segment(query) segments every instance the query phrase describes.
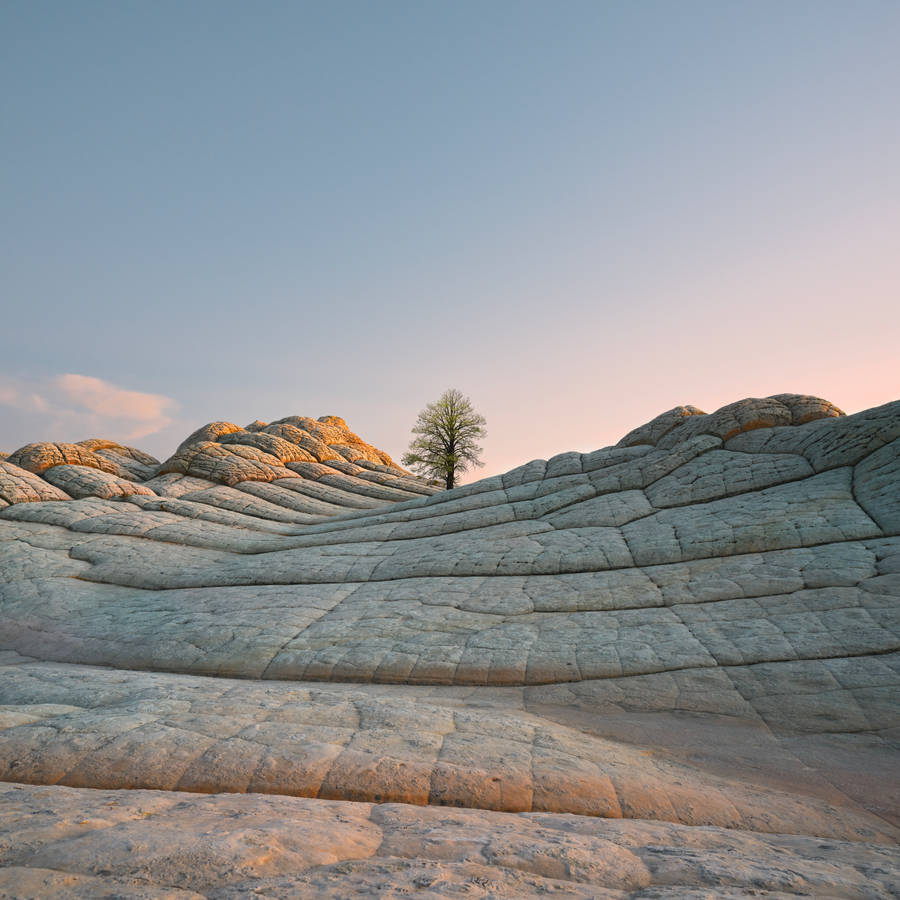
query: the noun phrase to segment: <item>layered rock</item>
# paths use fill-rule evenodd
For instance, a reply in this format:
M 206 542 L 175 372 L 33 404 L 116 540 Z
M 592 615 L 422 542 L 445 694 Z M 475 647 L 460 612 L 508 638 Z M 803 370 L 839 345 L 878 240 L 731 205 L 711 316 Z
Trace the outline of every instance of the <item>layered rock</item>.
M 48 814 L 28 842 L 0 839 L 0 891 L 134 890 L 227 896 L 258 889 L 268 896 L 384 894 L 530 896 L 554 890 L 570 896 L 726 896 L 754 889 L 783 895 L 891 896 L 898 879 L 897 730 L 900 713 L 900 402 L 849 417 L 817 397 L 783 396 L 741 401 L 708 415 L 689 405 L 667 412 L 602 451 L 567 453 L 444 493 L 403 471 L 333 417 L 203 426 L 163 464 L 114 444 L 30 445 L 0 462 L 0 649 L 0 773 L 10 810 L 1 828 L 20 829 L 36 803 Z M 188 875 L 178 849 L 155 847 L 146 812 L 206 866 Z M 143 851 L 126 861 L 106 824 L 116 822 Z M 302 822 L 314 822 L 319 840 L 290 842 Z M 233 823 L 210 834 L 209 817 Z
M 388 455 L 358 438 L 340 417 L 328 416 L 315 419 L 293 416 L 268 425 L 257 420 L 245 429 L 228 422 L 211 422 L 196 431 L 163 463 L 142 451 L 97 438 L 73 444 L 43 442 L 26 445 L 0 461 L 0 502 L 3 506 L 40 501 L 96 498 L 106 500 L 134 496 L 176 498 L 184 501 L 176 505 L 180 515 L 219 522 L 222 510 L 274 521 L 304 525 L 353 509 L 368 509 L 436 493 L 439 488 L 398 467 Z

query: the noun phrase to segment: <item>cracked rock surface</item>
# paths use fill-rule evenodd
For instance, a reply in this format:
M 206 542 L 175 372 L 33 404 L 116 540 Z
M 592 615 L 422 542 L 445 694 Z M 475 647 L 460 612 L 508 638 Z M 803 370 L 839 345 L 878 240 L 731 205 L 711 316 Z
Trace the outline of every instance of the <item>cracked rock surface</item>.
M 900 689 L 900 402 L 846 417 L 827 400 L 785 394 L 740 401 L 708 415 L 688 405 L 665 412 L 609 448 L 541 460 L 448 492 L 412 476 L 333 416 L 200 427 L 164 462 L 110 441 L 28 445 L 0 460 L 0 872 L 0 897 L 461 896 L 683 897 L 772 896 L 891 897 L 900 890 Z

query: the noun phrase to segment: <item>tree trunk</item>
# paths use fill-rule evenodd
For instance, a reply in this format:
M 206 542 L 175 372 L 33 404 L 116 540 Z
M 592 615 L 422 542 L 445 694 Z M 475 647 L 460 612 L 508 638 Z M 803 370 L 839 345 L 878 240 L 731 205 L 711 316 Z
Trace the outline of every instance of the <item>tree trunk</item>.
M 455 479 L 456 462 L 455 449 L 455 436 L 451 436 L 449 443 L 447 455 L 449 466 L 446 476 L 446 488 L 449 490 L 454 487 Z

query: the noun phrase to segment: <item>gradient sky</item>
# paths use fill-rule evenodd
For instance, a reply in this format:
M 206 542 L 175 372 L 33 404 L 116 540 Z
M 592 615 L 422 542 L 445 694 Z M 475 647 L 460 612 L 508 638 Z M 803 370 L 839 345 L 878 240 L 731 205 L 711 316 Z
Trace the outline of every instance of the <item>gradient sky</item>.
M 687 402 L 709 411 L 739 398 L 790 391 L 824 396 L 851 412 L 900 398 L 900 4 L 896 0 L 705 2 L 282 2 L 0 2 L 0 448 L 8 452 L 31 440 L 111 436 L 166 457 L 187 433 L 208 420 L 250 421 L 291 415 L 341 415 L 364 438 L 400 458 L 419 409 L 451 385 L 465 391 L 488 420 L 484 476 L 564 450 L 603 447 L 664 409 Z

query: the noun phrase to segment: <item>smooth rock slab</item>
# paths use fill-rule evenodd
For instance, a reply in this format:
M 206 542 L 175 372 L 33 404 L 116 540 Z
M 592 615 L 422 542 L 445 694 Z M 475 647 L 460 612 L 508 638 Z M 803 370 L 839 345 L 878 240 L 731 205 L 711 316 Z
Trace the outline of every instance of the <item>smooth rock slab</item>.
M 226 898 L 254 894 L 268 897 L 445 896 L 520 898 L 554 895 L 576 898 L 742 897 L 750 893 L 781 897 L 890 898 L 900 890 L 900 860 L 895 847 L 815 839 L 799 836 L 765 835 L 637 821 L 603 820 L 547 814 L 509 815 L 480 811 L 339 802 L 299 798 L 224 794 L 205 796 L 171 792 L 78 790 L 62 787 L 0 785 L 0 897 L 114 896 Z
M 648 754 L 656 721 L 633 718 L 627 740 L 605 721 L 616 717 L 608 704 L 602 712 L 603 695 L 622 703 L 632 679 L 622 679 L 618 696 L 609 693 L 608 681 L 582 682 L 570 699 L 545 689 L 505 689 L 486 695 L 485 690 L 243 681 L 22 662 L 0 668 L 0 780 L 79 787 L 275 793 L 334 799 L 476 807 L 501 811 L 548 811 L 617 818 L 653 818 L 693 825 L 716 825 L 754 831 L 808 833 L 843 839 L 893 841 L 900 833 L 866 808 L 873 798 L 852 799 L 831 787 L 826 766 L 816 775 L 790 757 L 731 683 L 706 679 L 706 707 L 683 705 L 683 720 L 669 719 L 669 727 L 682 734 L 683 746 Z M 702 740 L 693 745 L 685 735 L 695 726 L 708 735 L 717 727 L 725 736 L 738 732 L 761 749 L 725 774 L 693 761 L 704 754 Z M 655 706 L 632 690 L 630 709 L 672 709 L 678 705 L 670 695 Z M 861 691 L 874 681 L 860 669 L 854 675 Z M 886 747 L 866 748 L 870 758 L 882 758 Z M 657 697 L 666 688 L 658 681 L 647 685 Z M 559 716 L 560 705 L 583 715 Z

